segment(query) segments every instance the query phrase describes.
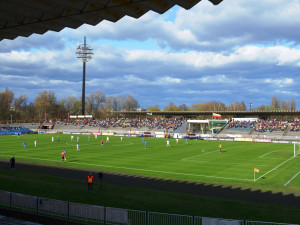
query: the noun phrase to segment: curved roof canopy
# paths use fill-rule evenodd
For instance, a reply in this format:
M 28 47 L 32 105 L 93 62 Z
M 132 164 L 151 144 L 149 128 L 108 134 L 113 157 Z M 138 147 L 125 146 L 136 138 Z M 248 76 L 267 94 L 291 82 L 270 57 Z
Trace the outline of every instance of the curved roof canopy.
M 97 25 L 99 23 L 104 20 L 115 22 L 119 20 L 126 15 L 135 18 L 139 18 L 147 12 L 151 10 L 161 14 L 165 12 L 175 5 L 178 5 L 188 10 L 202 0 L 0 0 L 0 41 L 4 39 L 14 39 L 20 36 L 29 37 L 32 33 L 43 34 L 49 30 L 58 32 L 67 27 L 76 29 L 83 24 Z M 224 0 L 208 0 L 216 5 Z

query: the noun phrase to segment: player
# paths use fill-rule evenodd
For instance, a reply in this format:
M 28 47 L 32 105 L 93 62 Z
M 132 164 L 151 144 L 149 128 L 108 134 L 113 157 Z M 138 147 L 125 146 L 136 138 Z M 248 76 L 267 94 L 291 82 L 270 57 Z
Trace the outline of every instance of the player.
M 77 136 L 77 142 L 79 142 L 79 136 Z
M 75 140 L 74 139 L 74 136 L 71 136 L 71 141 Z
M 178 144 L 178 138 L 176 138 L 176 144 Z
M 221 145 L 220 143 L 219 148 L 220 153 L 222 153 L 222 143 Z
M 36 148 L 37 146 L 37 141 L 35 139 L 34 144 Z
M 123 138 L 121 135 L 120 139 L 121 137 L 121 143 L 123 139 Z
M 80 151 L 79 146 L 78 142 L 76 146 L 78 151 Z
M 109 137 L 107 135 L 106 141 L 109 142 Z
M 24 141 L 23 146 L 25 149 L 26 147 L 26 141 Z
M 61 153 L 62 161 L 66 161 L 65 153 L 66 153 L 64 149 Z
M 147 148 L 147 141 L 143 142 L 145 143 L 145 148 Z
M 104 142 L 102 138 L 101 143 L 101 145 L 104 146 Z
M 169 140 L 168 138 L 167 142 L 166 147 L 170 147 Z
M 188 138 L 186 138 L 186 143 L 184 144 L 190 144 L 188 142 Z
M 52 135 L 51 141 L 54 142 L 54 137 Z
M 88 136 L 88 141 L 90 141 L 90 136 Z
M 59 136 L 57 136 L 57 141 L 59 141 Z
M 95 139 L 98 139 L 98 137 L 99 136 L 95 135 Z
M 143 137 L 142 142 L 145 142 Z

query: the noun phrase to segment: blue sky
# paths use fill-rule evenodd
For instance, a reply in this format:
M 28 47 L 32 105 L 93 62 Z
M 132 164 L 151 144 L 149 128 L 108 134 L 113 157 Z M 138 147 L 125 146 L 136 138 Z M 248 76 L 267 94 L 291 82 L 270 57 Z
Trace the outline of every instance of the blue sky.
M 87 42 L 94 50 L 94 59 L 87 63 L 86 86 L 86 96 L 100 90 L 107 95 L 133 95 L 144 109 L 157 103 L 162 109 L 171 102 L 177 105 L 198 103 L 210 101 L 219 101 L 229 104 L 233 101 L 244 101 L 247 105 L 251 102 L 253 107 L 270 104 L 273 94 L 283 100 L 294 98 L 300 107 L 299 85 L 300 53 L 299 45 L 300 35 L 300 0 L 263 0 L 254 2 L 247 0 L 225 0 L 217 6 L 212 5 L 209 1 L 203 0 L 188 11 L 176 6 L 162 15 L 150 11 L 139 19 L 125 17 L 116 23 L 104 21 L 96 26 L 84 25 L 75 30 L 66 28 L 60 32 L 48 32 L 43 35 L 33 35 L 27 38 L 20 37 L 14 40 L 4 40 L 0 42 L 0 91 L 7 87 L 15 93 L 16 97 L 22 94 L 27 95 L 29 101 L 33 101 L 42 90 L 51 90 L 55 92 L 58 100 L 70 96 L 81 98 L 82 64 L 76 57 L 75 52 L 78 45 L 83 43 L 83 37 L 87 36 Z

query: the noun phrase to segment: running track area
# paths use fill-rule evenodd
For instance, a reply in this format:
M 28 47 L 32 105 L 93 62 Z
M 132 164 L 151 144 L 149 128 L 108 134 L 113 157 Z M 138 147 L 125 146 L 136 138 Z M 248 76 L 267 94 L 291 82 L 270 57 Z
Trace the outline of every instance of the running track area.
M 103 183 L 107 183 L 125 186 L 138 187 L 173 192 L 177 192 L 197 195 L 214 197 L 235 200 L 240 200 L 248 202 L 261 203 L 267 203 L 274 204 L 295 206 L 300 208 L 300 198 L 293 195 L 284 195 L 281 193 L 276 193 L 274 194 L 270 192 L 252 191 L 250 189 L 242 190 L 239 188 L 224 187 L 220 185 L 213 185 L 202 183 L 196 183 L 158 179 L 154 179 L 145 177 L 112 173 L 103 172 Z M 92 171 L 73 169 L 53 166 L 49 166 L 26 163 L 16 162 L 16 170 L 31 172 L 39 171 L 39 173 L 52 176 L 61 177 L 86 181 L 87 176 L 91 171 L 97 178 L 98 171 Z M 0 168 L 4 168 L 6 169 L 10 168 L 9 160 L 4 160 L 0 159 Z

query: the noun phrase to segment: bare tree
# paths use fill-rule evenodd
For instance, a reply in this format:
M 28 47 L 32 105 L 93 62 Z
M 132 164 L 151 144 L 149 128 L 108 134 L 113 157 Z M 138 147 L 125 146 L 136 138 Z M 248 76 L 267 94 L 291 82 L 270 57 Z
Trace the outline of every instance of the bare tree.
M 277 96 L 273 96 L 271 100 L 271 108 L 272 110 L 276 110 L 280 108 L 280 101 L 278 97 Z
M 172 102 L 170 102 L 169 105 L 164 108 L 164 111 L 180 111 L 180 108 L 177 106 Z
M 127 111 L 136 111 L 140 106 L 137 100 L 132 96 L 128 96 L 125 101 L 124 106 L 123 108 Z
M 189 111 L 190 110 L 188 106 L 186 104 L 182 104 L 178 106 L 180 111 Z
M 103 107 L 106 100 L 106 97 L 104 93 L 100 91 L 98 91 L 94 93 L 91 93 L 89 97 L 87 97 L 87 109 L 88 113 L 94 115 L 94 117 L 99 117 L 99 110 Z
M 158 104 L 155 104 L 155 105 L 148 107 L 148 109 L 146 110 L 151 111 L 161 111 L 161 110 Z
M 296 111 L 297 110 L 297 106 L 296 102 L 294 98 L 292 98 L 290 108 L 292 111 Z
M 6 87 L 5 91 L 1 92 L 0 90 L 0 116 L 1 120 L 5 121 L 7 120 L 9 115 L 12 108 L 11 108 L 14 98 L 14 93 L 7 88 Z
M 45 118 L 48 119 L 50 118 L 51 119 L 57 116 L 57 105 L 55 93 L 51 91 L 45 91 L 47 90 L 44 91 L 39 93 L 34 102 L 34 105 L 38 114 L 38 116 L 40 119 L 41 120 Z

